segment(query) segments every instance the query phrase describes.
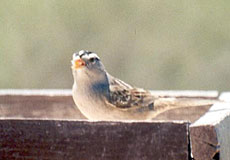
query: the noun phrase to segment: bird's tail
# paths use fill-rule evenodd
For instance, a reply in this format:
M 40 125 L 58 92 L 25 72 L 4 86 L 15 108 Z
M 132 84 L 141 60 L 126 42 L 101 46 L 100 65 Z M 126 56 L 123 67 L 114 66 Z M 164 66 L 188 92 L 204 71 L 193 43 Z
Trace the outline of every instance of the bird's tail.
M 159 98 L 154 101 L 154 111 L 156 111 L 156 115 L 157 115 L 168 110 L 179 108 L 192 107 L 210 106 L 212 106 L 214 103 L 221 102 L 221 101 L 217 99 L 207 98 Z

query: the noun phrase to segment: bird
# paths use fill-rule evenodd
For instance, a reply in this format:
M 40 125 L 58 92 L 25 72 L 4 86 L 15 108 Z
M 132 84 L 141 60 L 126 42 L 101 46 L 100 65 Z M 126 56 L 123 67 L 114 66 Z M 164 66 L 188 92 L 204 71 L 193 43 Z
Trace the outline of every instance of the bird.
M 119 79 L 114 77 L 107 72 L 99 56 L 94 52 L 86 50 L 82 50 L 74 53 L 71 61 L 72 65 L 71 65 L 74 83 L 72 89 L 72 96 L 76 106 L 84 116 L 90 120 L 151 120 L 159 114 L 171 109 L 184 107 L 203 106 L 211 105 L 214 103 L 212 100 L 202 99 L 194 99 L 183 97 L 180 98 L 155 95 L 150 91 L 130 85 Z

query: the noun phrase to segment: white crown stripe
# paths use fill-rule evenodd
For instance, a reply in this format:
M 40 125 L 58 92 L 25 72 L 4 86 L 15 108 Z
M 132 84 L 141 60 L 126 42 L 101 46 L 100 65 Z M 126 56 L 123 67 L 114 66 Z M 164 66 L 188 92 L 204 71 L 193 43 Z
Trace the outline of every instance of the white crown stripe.
M 79 51 L 78 53 L 74 53 L 73 56 L 73 60 L 72 58 L 73 61 L 83 58 L 88 59 L 92 58 L 96 58 L 100 60 L 99 56 L 96 54 L 96 53 L 84 50 Z
M 86 51 L 82 50 L 80 52 L 79 50 L 79 55 L 80 57 L 83 53 L 84 55 Z

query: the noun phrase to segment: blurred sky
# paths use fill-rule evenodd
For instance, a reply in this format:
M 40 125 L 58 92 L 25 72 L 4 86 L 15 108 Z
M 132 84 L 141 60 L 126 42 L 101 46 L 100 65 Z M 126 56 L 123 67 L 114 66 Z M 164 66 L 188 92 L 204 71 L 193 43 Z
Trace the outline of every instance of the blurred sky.
M 71 88 L 73 81 L 70 66 L 70 61 L 72 57 L 72 53 L 84 49 L 94 51 L 100 56 L 107 70 L 113 75 L 133 85 L 147 89 L 160 90 L 220 90 L 218 91 L 230 90 L 230 1 L 226 0 L 220 1 L 211 0 L 207 1 L 194 0 L 190 1 L 174 0 L 163 1 L 157 0 L 138 0 L 134 1 L 120 0 L 97 0 L 93 1 L 81 0 L 56 1 L 52 0 L 41 0 L 37 1 L 25 0 L 0 0 L 0 88 Z

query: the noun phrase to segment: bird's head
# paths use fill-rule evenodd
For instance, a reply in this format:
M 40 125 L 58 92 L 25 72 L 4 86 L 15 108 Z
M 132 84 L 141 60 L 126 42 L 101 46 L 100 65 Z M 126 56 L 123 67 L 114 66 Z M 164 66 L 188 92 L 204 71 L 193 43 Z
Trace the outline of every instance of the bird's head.
M 73 58 L 71 62 L 72 62 L 72 68 L 71 66 L 73 73 L 74 77 L 76 76 L 80 78 L 92 78 L 99 77 L 100 74 L 105 73 L 105 70 L 103 65 L 100 60 L 99 56 L 95 53 L 90 51 L 84 50 L 82 50 L 73 54 Z

